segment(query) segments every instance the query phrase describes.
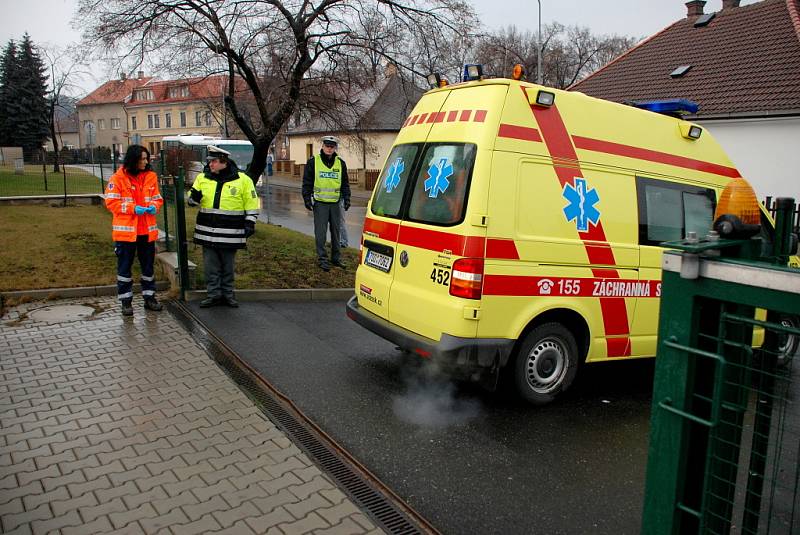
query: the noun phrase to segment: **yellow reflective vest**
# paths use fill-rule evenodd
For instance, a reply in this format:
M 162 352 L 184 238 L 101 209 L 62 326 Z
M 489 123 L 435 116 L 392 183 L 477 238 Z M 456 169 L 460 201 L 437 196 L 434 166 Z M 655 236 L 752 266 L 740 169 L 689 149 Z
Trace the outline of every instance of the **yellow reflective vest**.
M 193 241 L 204 246 L 222 248 L 242 248 L 246 247 L 245 226 L 247 221 L 256 222 L 259 213 L 260 203 L 252 178 L 239 171 L 237 175 L 233 175 L 226 179 L 215 180 L 204 173 L 198 175 L 191 188 L 202 193 L 199 212 L 197 216 Z
M 314 200 L 319 202 L 334 203 L 338 202 L 340 197 L 342 173 L 342 164 L 340 159 L 337 155 L 332 166 L 327 168 L 322 159 L 320 154 L 315 155 L 315 165 L 314 169 L 316 173 L 314 183 Z

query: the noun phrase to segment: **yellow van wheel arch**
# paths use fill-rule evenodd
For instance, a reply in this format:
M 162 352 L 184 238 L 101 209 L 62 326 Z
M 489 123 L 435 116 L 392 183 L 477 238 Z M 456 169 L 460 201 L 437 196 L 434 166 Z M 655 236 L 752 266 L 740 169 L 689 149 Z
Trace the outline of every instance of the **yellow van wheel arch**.
M 578 348 L 579 360 L 579 364 L 584 363 L 588 352 L 590 339 L 590 331 L 587 323 L 583 316 L 574 310 L 560 308 L 547 310 L 529 321 L 518 337 L 511 353 L 512 359 L 519 351 L 521 345 L 531 331 L 540 325 L 547 323 L 559 323 L 569 330 L 574 338 Z M 510 359 L 508 364 L 512 364 Z

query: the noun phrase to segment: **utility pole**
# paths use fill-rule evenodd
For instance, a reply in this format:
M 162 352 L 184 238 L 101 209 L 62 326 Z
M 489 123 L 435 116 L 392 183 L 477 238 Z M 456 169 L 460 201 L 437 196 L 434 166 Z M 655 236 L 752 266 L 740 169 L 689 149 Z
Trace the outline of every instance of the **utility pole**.
M 542 63 L 541 21 L 541 0 L 537 0 L 538 6 L 538 25 L 537 48 L 537 82 L 540 86 L 543 82 Z

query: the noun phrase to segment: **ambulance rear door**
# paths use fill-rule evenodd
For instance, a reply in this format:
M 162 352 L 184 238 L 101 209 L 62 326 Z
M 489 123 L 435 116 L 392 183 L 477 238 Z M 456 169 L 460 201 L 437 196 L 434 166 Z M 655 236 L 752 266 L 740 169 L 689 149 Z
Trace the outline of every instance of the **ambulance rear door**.
M 390 291 L 396 271 L 399 267 L 397 245 L 400 223 L 407 201 L 407 191 L 413 181 L 409 179 L 433 124 L 426 121 L 429 116 L 436 116 L 447 97 L 447 91 L 434 91 L 424 94 L 401 129 L 380 174 L 367 210 L 362 238 L 362 259 L 356 275 L 356 293 L 360 306 L 382 318 L 391 321 L 388 304 Z
M 405 202 L 406 210 L 399 229 L 393 280 L 390 292 L 389 315 L 391 322 L 433 340 L 439 340 L 443 334 L 470 338 L 476 336 L 480 315 L 480 289 L 485 251 L 488 188 L 494 139 L 508 87 L 507 83 L 481 82 L 451 89 L 440 111 L 427 119 L 432 125 L 412 172 Z M 469 287 L 471 280 L 479 291 L 471 295 Z

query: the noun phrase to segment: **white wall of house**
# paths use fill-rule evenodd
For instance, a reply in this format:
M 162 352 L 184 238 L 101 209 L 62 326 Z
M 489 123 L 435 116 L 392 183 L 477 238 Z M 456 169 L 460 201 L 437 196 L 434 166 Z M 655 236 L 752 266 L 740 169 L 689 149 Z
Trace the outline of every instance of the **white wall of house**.
M 697 122 L 704 126 L 723 147 L 743 177 L 749 181 L 756 191 L 757 199 L 762 200 L 767 196 L 777 197 L 782 196 L 794 197 L 796 201 L 800 201 L 800 117 L 780 118 L 707 120 Z

